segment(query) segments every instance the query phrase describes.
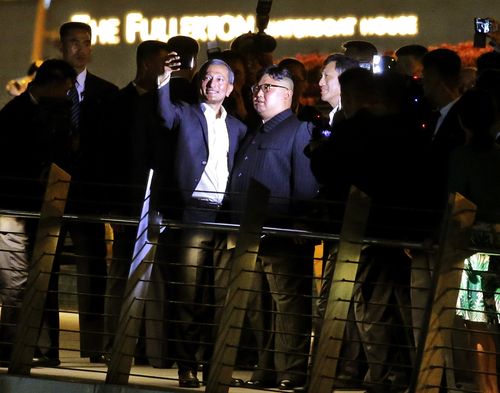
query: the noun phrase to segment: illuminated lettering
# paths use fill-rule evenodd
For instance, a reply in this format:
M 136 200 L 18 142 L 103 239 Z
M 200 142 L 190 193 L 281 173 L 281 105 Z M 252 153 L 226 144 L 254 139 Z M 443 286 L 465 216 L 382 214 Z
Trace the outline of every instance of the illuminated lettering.
M 88 14 L 77 14 L 72 16 L 71 20 L 84 22 L 89 24 L 93 31 L 92 42 L 102 44 L 120 44 L 120 33 L 124 36 L 126 42 L 130 44 L 150 39 L 165 41 L 169 38 L 180 34 L 192 37 L 200 42 L 215 41 L 229 42 L 242 34 L 255 30 L 255 17 L 251 15 L 246 16 L 225 14 L 218 15 L 170 17 L 158 16 L 147 18 L 140 12 L 131 12 L 124 15 L 124 31 L 120 32 L 120 19 L 113 17 L 98 20 L 92 19 Z M 328 37 L 346 37 L 356 35 L 359 27 L 359 34 L 363 36 L 385 36 L 414 35 L 418 34 L 418 16 L 414 15 L 384 16 L 380 16 L 357 18 L 353 16 L 348 16 L 340 18 L 288 18 L 271 20 L 265 32 L 277 38 L 288 39 L 304 39 Z
M 209 41 L 213 41 L 217 40 L 217 35 L 219 27 L 218 24 L 218 16 L 208 16 L 206 17 L 207 21 L 207 40 Z
M 411 15 L 406 16 L 390 17 L 379 16 L 368 18 L 362 18 L 360 22 L 360 34 L 364 36 L 374 35 L 381 36 L 390 35 L 388 36 L 407 35 L 414 35 L 418 34 L 418 20 L 417 16 Z
M 84 14 L 79 14 L 72 16 L 71 21 L 76 21 L 85 23 L 89 24 L 92 30 L 92 44 L 115 45 L 120 43 L 120 20 L 117 18 L 105 18 L 97 20 L 91 18 L 90 15 Z
M 169 37 L 173 37 L 174 36 L 179 35 L 178 30 L 178 19 L 175 17 L 173 17 L 169 19 Z
M 146 40 L 148 33 L 148 23 L 147 19 L 144 19 L 141 13 L 134 12 L 126 14 L 125 33 L 125 38 L 126 42 L 131 44 L 136 42 L 138 33 L 140 37 L 140 41 Z
M 322 19 L 318 18 L 310 19 L 297 19 L 293 18 L 278 20 L 274 20 L 270 21 L 266 32 L 271 35 L 277 38 L 293 38 L 300 39 L 314 37 L 312 38 L 343 36 L 351 36 L 355 34 L 355 28 L 358 22 L 356 17 L 347 17 L 338 19 L 330 18 Z
M 93 29 L 93 36 L 95 33 L 97 42 L 104 45 L 108 44 L 115 45 L 120 43 L 119 28 L 120 24 L 120 20 L 116 18 L 111 18 L 107 19 L 101 19 L 98 21 L 96 29 Z
M 166 18 L 160 17 L 156 17 L 151 20 L 150 34 L 148 39 L 155 40 L 163 41 L 167 41 L 169 37 L 167 35 L 167 22 Z

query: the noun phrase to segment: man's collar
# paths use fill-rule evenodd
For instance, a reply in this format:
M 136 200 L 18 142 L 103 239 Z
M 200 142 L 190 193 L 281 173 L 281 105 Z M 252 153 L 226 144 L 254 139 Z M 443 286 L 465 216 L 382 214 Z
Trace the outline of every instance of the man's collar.
M 30 90 L 29 88 L 28 91 L 27 91 L 31 102 L 36 105 L 40 104 L 39 103 L 38 99 L 34 96 Z
M 265 132 L 273 128 L 285 119 L 293 115 L 292 109 L 288 108 L 273 117 L 267 121 L 262 123 L 262 125 L 261 129 Z
M 444 116 L 448 115 L 447 114 L 455 103 L 460 99 L 460 96 L 454 100 L 449 103 L 443 107 L 439 109 L 440 115 L 444 117 Z
M 329 124 L 331 125 L 333 121 L 334 116 L 340 109 L 341 111 L 341 105 L 340 103 L 332 109 L 329 114 Z
M 219 113 L 216 113 L 212 107 L 203 101 L 200 105 L 202 111 L 205 115 L 209 114 L 208 115 L 214 118 L 220 118 L 224 120 L 226 119 L 227 115 L 227 113 L 225 109 L 222 105 L 220 106 Z
M 76 83 L 83 88 L 85 87 L 85 82 L 87 74 L 87 70 L 86 67 L 83 71 L 78 74 L 76 79 Z M 77 86 L 76 86 L 77 88 L 79 87 Z

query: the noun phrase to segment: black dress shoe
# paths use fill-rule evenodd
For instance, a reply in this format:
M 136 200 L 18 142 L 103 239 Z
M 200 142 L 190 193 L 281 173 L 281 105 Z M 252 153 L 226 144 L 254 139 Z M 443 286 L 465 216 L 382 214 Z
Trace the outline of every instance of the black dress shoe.
M 300 385 L 300 384 L 288 379 L 284 379 L 279 382 L 278 387 L 279 390 L 294 390 L 294 388 L 295 388 Z
M 34 357 L 32 363 L 32 367 L 54 367 L 59 366 L 61 362 L 58 358 L 51 358 L 44 355 L 38 357 Z
M 274 388 L 277 386 L 276 383 L 271 382 L 267 381 L 253 380 L 249 380 L 244 382 L 244 387 L 249 388 L 257 389 L 264 388 Z
M 179 387 L 188 388 L 198 388 L 200 387 L 200 383 L 196 376 L 196 373 L 190 370 L 186 370 L 188 371 L 179 372 Z
M 110 365 L 111 359 L 110 355 L 106 354 L 99 354 L 97 355 L 93 355 L 89 357 L 90 361 L 90 363 L 96 364 L 97 363 Z
M 245 382 L 242 379 L 238 378 L 231 378 L 230 386 L 233 387 L 241 387 L 245 386 Z

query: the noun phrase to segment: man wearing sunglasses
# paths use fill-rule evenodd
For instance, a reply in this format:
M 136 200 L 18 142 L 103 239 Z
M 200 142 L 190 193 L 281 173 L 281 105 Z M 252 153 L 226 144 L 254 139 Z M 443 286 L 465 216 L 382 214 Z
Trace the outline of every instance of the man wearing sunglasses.
M 257 83 L 252 87 L 253 105 L 261 120 L 261 125 L 246 137 L 236 156 L 230 179 L 231 211 L 241 212 L 244 207 L 244 200 L 237 195 L 245 195 L 252 177 L 270 190 L 270 197 L 266 225 L 288 228 L 295 226 L 298 217 L 305 213 L 304 201 L 312 199 L 317 194 L 317 184 L 310 170 L 309 160 L 303 152 L 311 137 L 311 128 L 308 123 L 300 122 L 291 110 L 293 91 L 294 87 L 291 74 L 287 69 L 273 65 L 262 70 L 258 76 Z M 289 390 L 304 383 L 309 347 L 311 301 L 307 297 L 311 292 L 311 282 L 313 245 L 282 237 L 267 237 L 262 240 L 257 263 L 257 278 L 254 282 L 256 291 L 251 292 L 249 302 L 254 310 L 261 310 L 262 297 L 258 291 L 268 285 L 272 294 L 276 313 L 257 312 L 257 318 L 250 318 L 264 325 L 257 328 L 257 343 L 259 350 L 259 366 L 245 386 L 255 388 L 277 387 L 283 390 Z

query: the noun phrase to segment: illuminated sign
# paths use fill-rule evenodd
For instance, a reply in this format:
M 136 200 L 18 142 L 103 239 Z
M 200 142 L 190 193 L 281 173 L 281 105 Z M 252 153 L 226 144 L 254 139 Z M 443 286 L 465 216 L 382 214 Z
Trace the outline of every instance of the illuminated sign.
M 156 16 L 149 18 L 144 17 L 141 12 L 130 12 L 125 15 L 123 22 L 117 17 L 94 19 L 89 14 L 74 14 L 70 20 L 88 23 L 92 27 L 93 35 L 92 39 L 94 44 L 111 45 L 119 44 L 123 40 L 130 44 L 147 40 L 156 40 L 167 41 L 171 36 L 182 35 L 190 36 L 200 42 L 215 41 L 228 42 L 242 34 L 255 30 L 255 17 L 251 15 L 215 15 L 171 17 Z M 418 34 L 418 17 L 414 15 L 400 15 L 396 16 L 381 16 L 357 18 L 353 16 L 349 16 L 338 18 L 297 18 L 271 19 L 265 32 L 277 38 L 290 39 L 297 39 L 352 36 L 357 33 L 362 36 L 413 36 Z

